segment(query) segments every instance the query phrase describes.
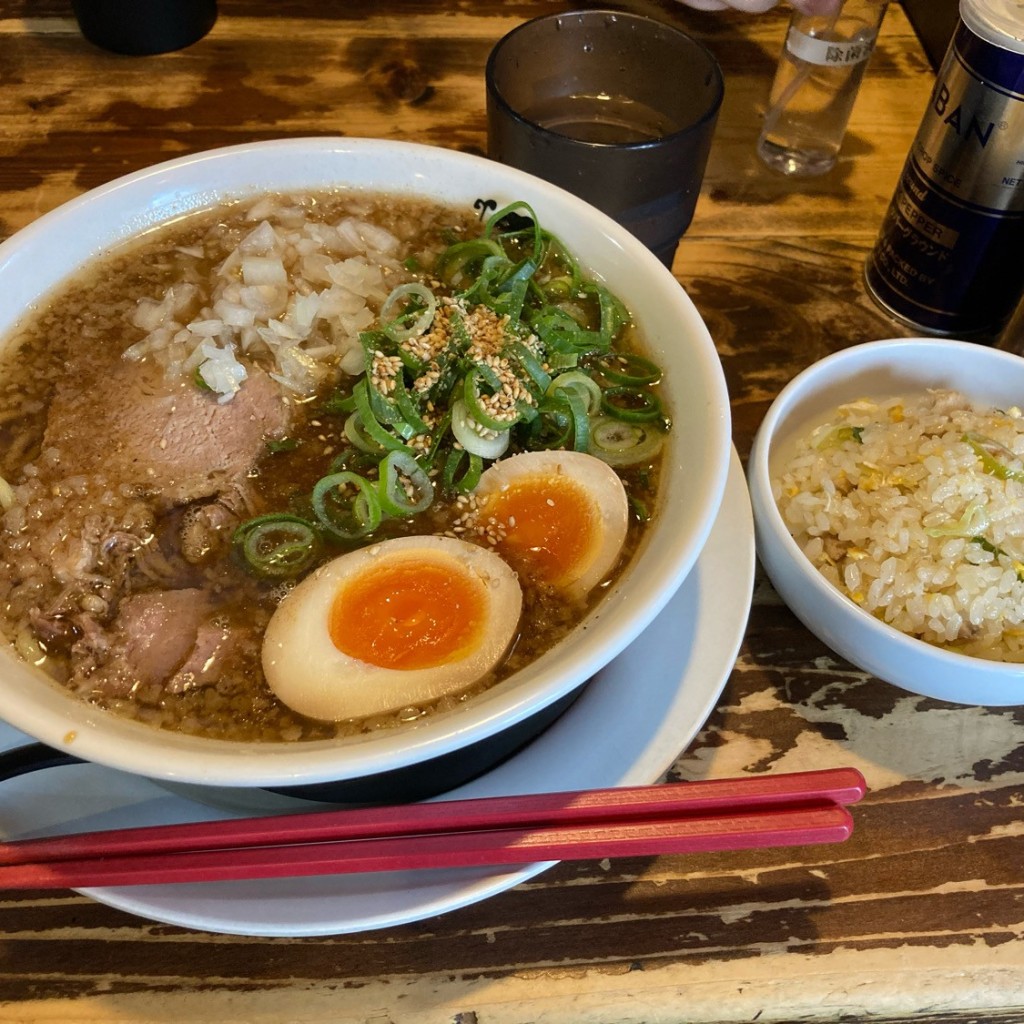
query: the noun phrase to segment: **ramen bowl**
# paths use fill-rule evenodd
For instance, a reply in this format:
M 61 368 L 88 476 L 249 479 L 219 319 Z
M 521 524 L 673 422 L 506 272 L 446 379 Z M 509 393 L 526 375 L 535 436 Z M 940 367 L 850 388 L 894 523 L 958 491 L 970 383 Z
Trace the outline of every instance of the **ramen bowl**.
M 569 705 L 586 681 L 640 635 L 688 575 L 713 524 L 725 486 L 731 449 L 728 395 L 713 342 L 693 305 L 672 275 L 629 233 L 572 195 L 520 172 L 467 154 L 399 142 L 323 138 L 262 142 L 206 152 L 155 166 L 100 187 L 39 219 L 0 246 L 0 337 L 10 337 L 12 325 L 68 275 L 115 245 L 186 214 L 231 200 L 266 194 L 344 189 L 363 190 L 488 211 L 522 200 L 634 314 L 648 353 L 664 370 L 663 396 L 673 425 L 664 451 L 657 509 L 630 564 L 581 625 L 526 668 L 455 708 L 430 715 L 408 725 L 338 740 L 235 742 L 186 735 L 124 719 L 75 698 L 6 648 L 0 651 L 0 706 L 4 719 L 57 752 L 166 782 L 215 787 L 262 787 L 315 798 L 354 800 L 407 799 L 445 790 L 487 769 L 520 747 Z
M 973 553 L 987 573 L 999 559 L 984 550 L 986 528 L 980 517 L 962 525 L 963 502 L 953 497 L 948 506 L 922 515 L 920 532 L 904 518 L 904 533 L 887 531 L 881 521 L 863 526 L 859 511 L 838 491 L 831 504 L 868 542 L 858 544 L 854 559 L 875 559 L 873 544 L 881 543 L 891 564 L 878 576 L 881 596 L 889 585 L 897 595 L 906 582 L 908 597 L 872 599 L 868 574 L 858 571 L 841 577 L 845 592 L 825 578 L 798 543 L 778 504 L 783 468 L 792 465 L 798 438 L 808 438 L 815 427 L 828 424 L 816 437 L 814 459 L 836 460 L 836 411 L 842 406 L 867 401 L 876 408 L 864 414 L 872 421 L 893 422 L 901 430 L 910 401 L 935 390 L 958 392 L 978 409 L 1014 410 L 1024 395 L 1024 358 L 968 342 L 921 338 L 874 341 L 837 352 L 804 370 L 782 390 L 757 431 L 748 466 L 758 557 L 780 596 L 811 632 L 851 664 L 911 693 L 954 703 L 999 706 L 1024 702 L 1024 665 L 966 654 L 956 649 L 962 636 L 974 632 L 969 612 L 956 631 L 959 637 L 940 646 L 885 621 L 917 607 L 915 589 L 926 579 L 925 591 L 950 594 L 971 586 L 975 567 L 968 565 L 937 578 L 922 551 L 929 529 L 950 561 L 972 545 L 982 549 Z M 866 465 L 877 502 L 864 507 L 882 511 L 889 505 L 884 489 L 889 464 L 873 457 L 873 435 L 864 430 L 859 440 L 848 441 L 853 459 Z M 972 474 L 985 472 L 982 458 L 958 445 L 966 431 L 959 427 L 949 432 L 952 446 Z M 908 445 L 911 465 L 938 457 L 934 446 L 947 443 L 936 434 L 927 455 Z M 898 509 L 917 505 L 893 486 L 895 515 L 906 515 Z M 978 475 L 964 484 L 977 492 Z M 946 469 L 936 463 L 935 478 Z M 880 541 L 872 525 L 882 526 Z M 890 412 L 886 402 L 899 399 Z M 941 491 L 928 490 L 929 500 Z

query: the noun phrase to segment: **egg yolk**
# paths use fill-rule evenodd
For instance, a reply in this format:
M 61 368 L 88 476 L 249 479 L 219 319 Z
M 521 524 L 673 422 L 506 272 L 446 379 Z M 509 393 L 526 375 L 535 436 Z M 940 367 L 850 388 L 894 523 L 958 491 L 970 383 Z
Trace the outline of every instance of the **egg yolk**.
M 587 491 L 568 476 L 536 476 L 520 478 L 487 497 L 486 518 L 494 517 L 501 526 L 506 536 L 497 544 L 501 552 L 517 570 L 549 584 L 560 585 L 579 575 L 579 567 L 585 566 L 594 547 L 599 526 L 592 501 Z
M 483 584 L 458 566 L 409 559 L 372 566 L 338 590 L 330 610 L 328 628 L 333 646 L 348 656 L 378 667 L 413 670 L 443 665 L 456 660 L 477 647 L 483 636 L 488 606 Z

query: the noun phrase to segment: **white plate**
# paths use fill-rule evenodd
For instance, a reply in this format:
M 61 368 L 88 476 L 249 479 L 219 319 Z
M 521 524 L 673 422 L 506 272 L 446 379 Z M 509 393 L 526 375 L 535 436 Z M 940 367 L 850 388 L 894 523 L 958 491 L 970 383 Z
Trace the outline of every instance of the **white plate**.
M 653 783 L 658 780 L 703 725 L 730 674 L 746 624 L 752 593 L 754 566 L 753 520 L 741 466 L 734 450 L 724 501 L 706 546 L 678 592 L 638 640 L 593 679 L 576 703 L 551 727 L 517 756 L 449 796 L 468 797 Z M 259 936 L 313 936 L 358 932 L 420 920 L 482 900 L 537 875 L 551 865 L 547 861 L 511 870 L 459 869 L 220 883 L 106 888 L 82 890 L 97 901 L 155 921 L 214 932 Z M 0 835 L 7 837 L 193 820 L 220 815 L 147 780 L 90 764 L 28 774 L 3 784 Z M 0 722 L 0 750 L 22 743 L 26 737 Z

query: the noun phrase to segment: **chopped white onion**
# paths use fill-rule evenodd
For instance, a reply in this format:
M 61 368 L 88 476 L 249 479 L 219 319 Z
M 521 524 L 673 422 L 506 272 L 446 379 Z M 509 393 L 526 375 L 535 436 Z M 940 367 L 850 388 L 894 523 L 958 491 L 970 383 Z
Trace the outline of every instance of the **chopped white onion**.
M 223 323 L 230 327 L 245 327 L 252 326 L 255 321 L 255 314 L 253 310 L 237 302 L 222 299 L 214 303 L 213 310 Z
M 265 255 L 276 251 L 279 245 L 279 237 L 273 226 L 265 219 L 239 243 L 238 249 L 244 256 L 257 255 Z
M 283 262 L 280 258 L 263 256 L 248 256 L 243 258 L 241 267 L 242 271 L 242 278 L 245 284 L 251 286 L 275 286 L 288 284 L 288 275 Z
M 349 375 L 354 376 L 359 374 L 365 370 L 365 356 L 362 347 L 358 343 L 354 343 L 343 352 L 339 360 L 339 364 L 343 372 Z
M 210 290 L 202 296 L 192 282 L 178 282 L 159 296 L 142 299 L 134 311 L 131 323 L 146 335 L 126 349 L 126 359 L 152 358 L 170 374 L 196 374 L 226 402 L 245 380 L 245 367 L 240 358 L 274 359 L 273 376 L 290 389 L 306 395 L 332 373 L 359 374 L 365 369 L 358 334 L 373 324 L 377 310 L 404 274 L 397 259 L 401 243 L 395 235 L 355 215 L 331 224 L 310 220 L 310 212 L 299 204 L 283 207 L 279 197 L 269 196 L 256 201 L 245 216 L 253 226 L 214 270 Z M 203 258 L 203 247 L 198 244 L 188 248 L 188 255 Z
M 248 375 L 244 365 L 238 361 L 231 349 L 222 348 L 211 341 L 203 341 L 197 351 L 206 358 L 198 365 L 198 373 L 206 385 L 219 396 L 218 401 L 223 403 L 229 400 L 236 393 Z
M 215 338 L 219 336 L 224 327 L 223 321 L 219 319 L 205 319 L 194 321 L 187 325 L 189 331 L 194 335 L 198 337 L 202 337 Z

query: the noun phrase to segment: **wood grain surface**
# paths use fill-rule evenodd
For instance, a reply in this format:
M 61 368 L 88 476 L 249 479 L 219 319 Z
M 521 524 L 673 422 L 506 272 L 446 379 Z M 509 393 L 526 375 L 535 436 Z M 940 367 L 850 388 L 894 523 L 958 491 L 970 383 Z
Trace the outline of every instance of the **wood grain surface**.
M 681 779 L 852 764 L 865 773 L 872 792 L 855 813 L 857 833 L 844 846 L 559 865 L 504 894 L 439 917 L 383 931 L 319 938 L 244 938 L 193 931 L 143 920 L 71 892 L 0 894 L 0 1021 L 268 1024 L 364 1021 L 370 1024 L 761 1021 L 1024 1021 L 1024 829 L 1020 815 L 1024 759 L 1020 710 L 952 706 L 906 694 L 849 666 L 799 624 L 759 573 L 746 637 L 723 696 L 699 736 L 679 757 L 669 775 Z M 568 8 L 563 3 L 490 0 L 221 0 L 219 20 L 207 37 L 184 51 L 147 58 L 117 57 L 82 41 L 67 4 L 58 0 L 0 0 L 0 238 L 85 190 L 162 159 L 234 142 L 315 134 L 402 138 L 476 152 L 485 149 L 483 67 L 490 48 L 507 29 L 536 14 Z M 909 334 L 882 315 L 863 292 L 861 270 L 933 84 L 932 71 L 898 3 L 891 6 L 836 170 L 823 178 L 792 182 L 760 166 L 753 149 L 786 22 L 784 9 L 759 16 L 699 13 L 665 0 L 608 5 L 654 13 L 704 40 L 721 62 L 728 87 L 702 195 L 674 268 L 715 337 L 732 397 L 736 446 L 744 458 L 760 420 L 779 389 L 808 363 L 859 341 Z M 73 788 L 75 769 L 62 769 L 53 782 Z

